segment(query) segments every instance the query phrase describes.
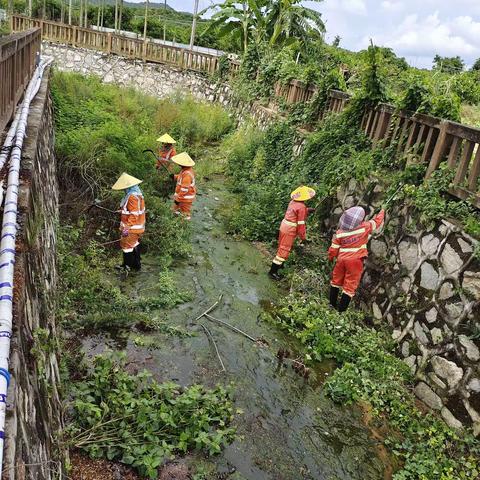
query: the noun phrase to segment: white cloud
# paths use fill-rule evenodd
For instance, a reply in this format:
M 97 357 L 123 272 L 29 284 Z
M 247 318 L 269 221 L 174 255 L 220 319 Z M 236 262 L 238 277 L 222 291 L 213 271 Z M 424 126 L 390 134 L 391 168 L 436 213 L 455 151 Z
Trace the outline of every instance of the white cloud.
M 391 47 L 400 55 L 416 58 L 420 57 L 431 58 L 436 54 L 447 56 L 459 55 L 468 59 L 480 55 L 480 44 L 477 39 L 480 38 L 480 24 L 467 16 L 441 20 L 438 11 L 425 17 L 414 14 L 405 16 L 396 28 L 375 35 L 375 43 Z
M 389 12 L 398 12 L 402 11 L 404 7 L 403 3 L 399 1 L 395 1 L 385 0 L 386 1 L 382 1 L 381 5 L 383 9 Z
M 366 15 L 367 13 L 367 8 L 364 0 L 342 0 L 341 3 L 341 8 L 347 13 L 358 15 Z

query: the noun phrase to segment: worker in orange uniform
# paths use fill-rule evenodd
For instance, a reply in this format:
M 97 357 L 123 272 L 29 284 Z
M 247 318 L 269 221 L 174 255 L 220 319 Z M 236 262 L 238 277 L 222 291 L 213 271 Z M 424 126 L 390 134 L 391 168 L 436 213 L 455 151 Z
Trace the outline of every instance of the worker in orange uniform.
M 125 194 L 120 203 L 120 211 L 121 215 L 120 226 L 121 237 L 120 242 L 120 247 L 123 252 L 123 263 L 120 267 L 127 271 L 132 270 L 140 271 L 141 267 L 140 239 L 145 230 L 145 222 L 146 218 L 145 211 L 145 204 L 143 195 L 138 185 L 143 182 L 142 181 L 125 173 L 123 173 L 112 187 L 113 190 L 124 190 Z
M 172 161 L 181 167 L 181 172 L 177 175 L 173 175 L 176 185 L 174 197 L 174 204 L 173 209 L 176 215 L 182 215 L 187 220 L 191 220 L 191 212 L 192 204 L 196 196 L 195 175 L 192 167 L 196 164 L 186 152 L 183 152 L 172 157 Z
M 359 285 L 363 271 L 365 259 L 368 255 L 367 244 L 371 234 L 381 226 L 384 221 L 385 213 L 383 209 L 370 221 L 364 221 L 366 211 L 361 207 L 357 206 L 348 209 L 342 215 L 339 222 L 339 229 L 334 235 L 328 253 L 330 262 L 337 258 L 332 274 L 330 292 L 330 304 L 341 312 L 346 310 Z M 338 304 L 338 296 L 341 288 L 343 292 Z
M 315 190 L 309 187 L 302 186 L 291 192 L 291 200 L 286 211 L 285 216 L 281 223 L 279 233 L 279 244 L 277 253 L 272 263 L 269 274 L 273 279 L 279 279 L 279 269 L 283 267 L 284 263 L 287 259 L 297 237 L 303 242 L 306 238 L 306 221 L 308 216 L 314 209 L 307 208 L 305 202 L 311 199 L 315 196 Z
M 174 146 L 176 142 L 167 132 L 160 137 L 156 141 L 160 143 L 157 160 L 156 167 L 157 170 L 160 169 L 162 164 L 168 167 L 171 162 L 171 159 L 176 155 L 176 151 Z

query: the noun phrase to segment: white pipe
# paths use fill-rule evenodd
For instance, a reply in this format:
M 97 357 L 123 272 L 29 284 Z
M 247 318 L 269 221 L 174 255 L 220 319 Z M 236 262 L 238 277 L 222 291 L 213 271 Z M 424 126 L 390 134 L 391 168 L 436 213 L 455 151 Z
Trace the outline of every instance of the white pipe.
M 17 230 L 17 214 L 19 179 L 20 165 L 22 150 L 26 130 L 29 111 L 31 102 L 39 90 L 44 70 L 49 62 L 42 62 L 37 68 L 27 88 L 22 105 L 17 112 L 7 135 L 7 141 L 11 144 L 6 146 L 6 151 L 10 151 L 10 162 L 0 242 L 0 479 L 3 471 L 3 454 L 5 435 L 6 399 L 10 376 L 8 372 L 10 347 L 10 339 L 12 334 L 13 302 L 13 287 L 15 256 L 15 245 Z M 5 163 L 8 154 L 4 152 L 1 159 Z

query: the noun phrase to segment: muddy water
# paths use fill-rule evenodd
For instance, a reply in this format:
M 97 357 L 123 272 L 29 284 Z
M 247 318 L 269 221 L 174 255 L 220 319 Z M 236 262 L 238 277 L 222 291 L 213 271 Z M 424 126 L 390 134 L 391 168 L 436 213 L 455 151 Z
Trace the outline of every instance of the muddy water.
M 269 261 L 250 243 L 233 239 L 226 234 L 218 217 L 227 194 L 221 181 L 202 184 L 203 195 L 198 197 L 192 222 L 193 236 L 193 253 L 191 258 L 174 265 L 175 274 L 180 286 L 196 293 L 194 300 L 166 313 L 158 312 L 172 325 L 177 325 L 196 333 L 193 337 L 185 338 L 156 334 L 149 338 L 150 347 L 137 347 L 133 341 L 134 335 L 119 344 L 105 338 L 96 337 L 86 340 L 85 346 L 90 354 L 100 353 L 108 344 L 127 349 L 132 367 L 140 369 L 148 368 L 159 381 L 173 380 L 183 385 L 198 383 L 209 385 L 234 383 L 236 407 L 244 411 L 237 420 L 239 438 L 220 455 L 209 460 L 194 459 L 210 472 L 206 477 L 257 480 L 291 480 L 308 479 L 331 480 L 375 480 L 385 478 L 385 467 L 379 458 L 377 444 L 363 424 L 360 410 L 336 405 L 326 398 L 321 385 L 322 376 L 328 374 L 328 365 L 307 383 L 287 366 L 278 367 L 276 353 L 280 347 L 295 349 L 290 340 L 274 327 L 261 320 L 262 308 L 285 294 L 266 276 Z M 154 258 L 146 258 L 143 272 L 124 281 L 123 287 L 134 295 L 154 284 L 159 269 Z M 191 321 L 216 301 L 221 293 L 224 299 L 213 314 L 243 330 L 255 338 L 263 338 L 266 344 L 258 344 L 204 318 L 193 326 Z M 201 321 L 208 327 L 216 341 L 227 372 L 222 373 L 215 353 L 200 325 Z

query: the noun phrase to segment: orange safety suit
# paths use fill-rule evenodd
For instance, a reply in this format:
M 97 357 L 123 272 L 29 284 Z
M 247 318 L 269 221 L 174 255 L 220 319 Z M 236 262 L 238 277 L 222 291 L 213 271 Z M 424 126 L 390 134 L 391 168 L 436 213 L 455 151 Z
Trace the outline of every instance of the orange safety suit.
M 184 216 L 186 220 L 191 220 L 191 210 L 192 204 L 196 196 L 195 175 L 192 167 L 182 167 L 181 172 L 177 175 L 174 176 L 176 183 L 176 187 L 174 197 L 174 207 L 173 207 L 175 214 Z
M 359 285 L 362 276 L 364 264 L 364 260 L 368 255 L 367 244 L 372 232 L 381 226 L 384 220 L 385 213 L 383 209 L 372 220 L 361 223 L 359 226 L 352 230 L 339 230 L 334 234 L 331 245 L 328 252 L 330 262 L 337 258 L 336 264 L 332 273 L 331 286 L 343 289 L 343 293 L 353 297 Z
M 278 265 L 282 265 L 287 260 L 291 250 L 297 237 L 302 240 L 306 240 L 306 220 L 308 216 L 308 209 L 304 202 L 292 200 L 289 204 L 279 230 L 279 243 L 278 250 L 273 262 Z
M 132 252 L 134 248 L 138 245 L 141 236 L 145 230 L 145 222 L 146 218 L 145 211 L 145 203 L 142 193 L 135 192 L 130 194 L 123 204 L 121 212 L 120 232 L 128 232 L 128 236 L 122 236 L 120 242 L 120 246 L 124 253 Z
M 158 169 L 160 168 L 162 164 L 166 166 L 170 163 L 172 157 L 176 155 L 176 151 L 174 146 L 173 145 L 168 148 L 160 148 L 158 153 L 158 157 L 156 165 L 157 170 Z

